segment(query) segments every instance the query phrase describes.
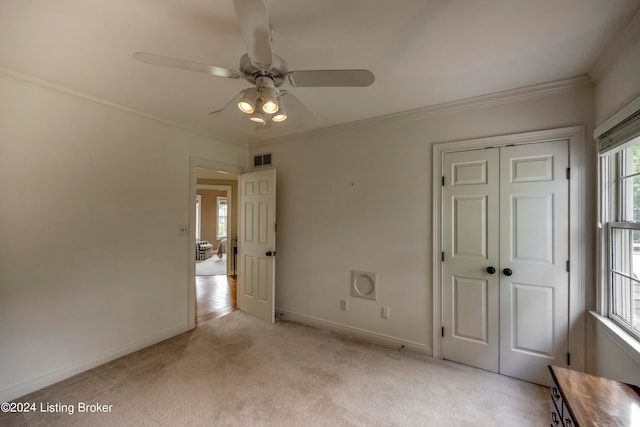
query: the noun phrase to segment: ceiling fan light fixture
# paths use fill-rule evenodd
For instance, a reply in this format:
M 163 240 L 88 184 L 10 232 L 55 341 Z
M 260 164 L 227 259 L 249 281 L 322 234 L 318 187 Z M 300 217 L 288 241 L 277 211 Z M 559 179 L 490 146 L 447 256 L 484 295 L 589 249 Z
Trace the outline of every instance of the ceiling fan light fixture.
M 277 114 L 273 116 L 272 120 L 275 122 L 282 122 L 286 120 L 288 116 L 287 115 L 285 112 L 281 112 L 282 110 L 281 108 L 280 110 Z
M 257 111 L 253 113 L 252 113 L 250 117 L 250 120 L 255 123 L 261 124 L 265 124 L 266 122 L 265 116 L 263 112 Z
M 279 105 L 277 99 L 277 90 L 273 87 L 262 87 L 260 96 L 262 100 L 262 111 L 268 114 L 273 114 L 277 112 L 279 108 Z
M 244 113 L 251 114 L 249 113 L 253 113 L 254 109 L 252 105 L 249 102 L 245 101 L 240 101 L 238 104 L 238 108 Z
M 257 92 L 256 88 L 249 88 L 244 91 L 242 96 L 238 103 L 238 107 L 243 113 L 250 114 L 255 111 Z
M 251 114 L 249 118 L 252 122 L 260 124 L 266 124 L 266 116 L 264 112 L 262 110 L 262 103 L 260 98 L 258 98 L 257 100 L 256 98 L 255 110 Z
M 256 85 L 258 97 L 261 101 L 261 108 L 264 113 L 273 114 L 277 112 L 279 108 L 279 104 L 277 99 L 278 93 L 272 78 L 265 76 L 259 76 L 256 80 Z
M 272 121 L 275 122 L 282 122 L 286 120 L 287 118 L 287 114 L 284 107 L 280 101 L 279 109 L 272 117 Z
M 272 114 L 276 113 L 279 109 L 279 108 L 278 104 L 274 101 L 269 100 L 263 104 L 263 111 L 268 114 Z

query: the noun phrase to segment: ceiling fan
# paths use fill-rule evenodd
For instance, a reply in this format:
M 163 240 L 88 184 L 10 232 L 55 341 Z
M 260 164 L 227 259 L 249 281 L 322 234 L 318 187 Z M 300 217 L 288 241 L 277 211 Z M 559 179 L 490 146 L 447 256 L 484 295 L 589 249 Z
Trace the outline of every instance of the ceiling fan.
M 132 55 L 138 60 L 147 63 L 205 73 L 215 76 L 233 79 L 245 79 L 254 86 L 239 92 L 220 112 L 231 106 L 237 99 L 237 106 L 251 121 L 260 125 L 282 122 L 288 118 L 284 105 L 290 100 L 299 105 L 299 101 L 289 91 L 280 88 L 285 83 L 293 87 L 365 87 L 370 85 L 376 80 L 371 70 L 361 69 L 304 70 L 289 71 L 286 62 L 280 57 L 272 53 L 271 40 L 271 30 L 266 6 L 262 0 L 233 0 L 241 31 L 247 50 L 240 60 L 239 71 L 217 66 L 141 52 L 137 52 Z

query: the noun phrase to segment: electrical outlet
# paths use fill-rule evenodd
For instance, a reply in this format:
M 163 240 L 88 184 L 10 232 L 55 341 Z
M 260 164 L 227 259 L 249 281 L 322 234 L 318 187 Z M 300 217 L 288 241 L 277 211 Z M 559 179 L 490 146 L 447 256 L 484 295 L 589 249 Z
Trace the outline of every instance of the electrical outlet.
M 348 310 L 348 301 L 344 299 L 341 299 L 340 302 L 340 309 L 346 311 Z
M 381 313 L 381 317 L 385 319 L 389 319 L 389 307 L 382 307 Z

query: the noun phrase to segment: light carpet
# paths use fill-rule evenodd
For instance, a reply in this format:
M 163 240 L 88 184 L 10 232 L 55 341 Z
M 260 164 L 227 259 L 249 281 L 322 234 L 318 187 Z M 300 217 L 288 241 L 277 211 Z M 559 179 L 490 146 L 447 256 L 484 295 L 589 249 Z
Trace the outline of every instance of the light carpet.
M 196 276 L 224 275 L 226 275 L 227 271 L 226 260 L 226 255 L 225 253 L 221 259 L 215 254 L 213 256 L 205 260 L 200 261 L 196 261 Z
M 549 396 L 547 388 L 450 362 L 434 360 L 419 354 L 382 347 L 291 322 L 281 321 L 271 325 L 237 310 L 230 315 L 204 323 L 196 329 L 78 375 L 17 400 L 21 402 L 45 402 L 75 405 L 79 402 L 113 405 L 110 413 L 73 413 L 0 414 L 0 425 L 5 426 L 387 426 L 541 426 L 549 424 Z

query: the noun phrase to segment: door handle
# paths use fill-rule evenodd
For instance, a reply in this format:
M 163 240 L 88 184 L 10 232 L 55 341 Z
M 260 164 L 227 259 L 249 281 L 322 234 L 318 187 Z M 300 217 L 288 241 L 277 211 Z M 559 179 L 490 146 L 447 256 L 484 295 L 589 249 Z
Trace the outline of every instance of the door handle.
M 510 268 L 507 268 L 503 269 L 503 274 L 506 276 L 510 276 L 514 273 L 513 272 Z
M 486 268 L 487 273 L 492 274 L 493 274 L 497 271 L 496 270 L 493 266 L 490 266 Z
M 268 251 L 264 254 L 269 257 L 274 256 L 276 256 L 277 252 L 275 251 Z

